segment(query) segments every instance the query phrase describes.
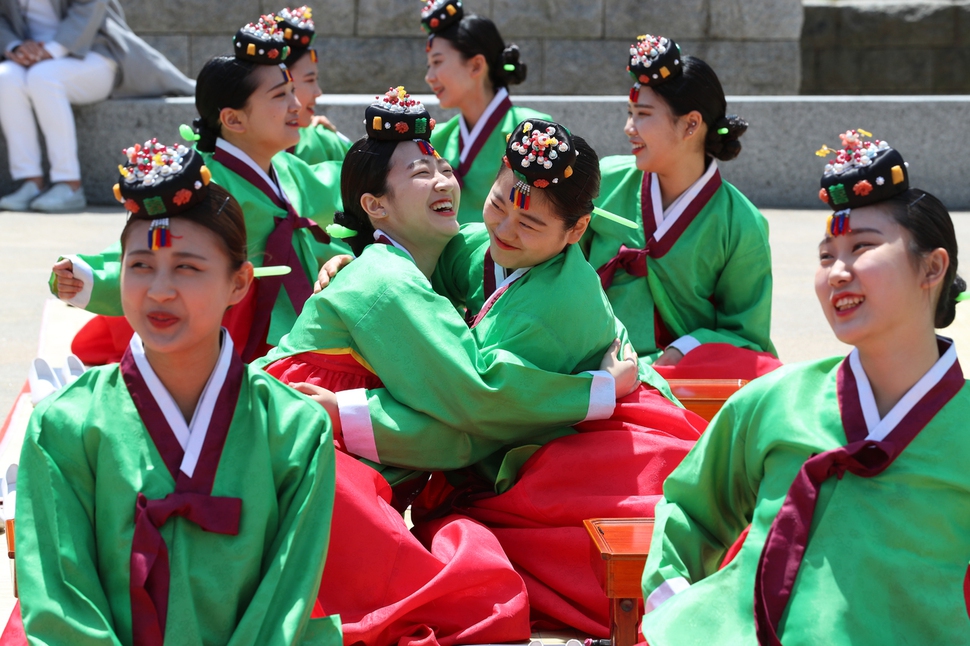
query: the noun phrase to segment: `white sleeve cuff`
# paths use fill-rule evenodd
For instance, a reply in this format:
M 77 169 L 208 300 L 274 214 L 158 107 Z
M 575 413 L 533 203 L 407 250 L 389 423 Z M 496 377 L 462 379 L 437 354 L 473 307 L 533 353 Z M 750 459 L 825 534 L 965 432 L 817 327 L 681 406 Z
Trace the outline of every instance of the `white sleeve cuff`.
M 685 356 L 691 351 L 701 345 L 700 341 L 689 335 L 685 335 L 670 344 L 666 347 L 672 347 L 678 350 Z
M 367 391 L 363 389 L 340 391 L 336 393 L 339 415 L 344 443 L 348 451 L 353 454 L 379 463 L 379 459 L 368 404 Z
M 590 391 L 590 397 L 588 411 L 584 421 L 608 419 L 612 416 L 615 408 L 615 381 L 612 375 L 602 369 L 593 371 L 586 371 L 586 374 L 590 374 L 593 378 Z
M 663 603 L 675 595 L 689 588 L 691 584 L 683 577 L 677 577 L 677 578 L 666 580 L 647 597 L 645 601 L 645 615 L 658 608 Z
M 43 44 L 46 51 L 55 59 L 59 59 L 68 55 L 68 49 L 56 41 L 50 41 Z
M 70 299 L 61 299 L 65 302 L 78 308 L 85 309 L 90 302 L 93 290 L 94 275 L 91 266 L 83 260 L 77 256 L 65 256 L 64 258 L 72 260 L 74 277 L 82 282 L 82 289 Z

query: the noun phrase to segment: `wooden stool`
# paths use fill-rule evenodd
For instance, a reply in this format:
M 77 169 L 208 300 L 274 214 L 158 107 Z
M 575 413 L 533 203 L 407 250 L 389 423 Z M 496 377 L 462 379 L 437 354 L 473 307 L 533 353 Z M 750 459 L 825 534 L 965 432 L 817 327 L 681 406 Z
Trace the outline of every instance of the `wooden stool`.
M 611 638 L 613 646 L 631 646 L 637 643 L 637 625 L 640 614 L 642 594 L 641 580 L 653 532 L 654 522 L 652 518 L 609 518 L 584 520 L 584 524 L 592 540 L 591 563 L 597 577 L 610 601 Z
M 672 379 L 668 381 L 672 392 L 683 405 L 687 409 L 710 421 L 723 405 L 725 401 L 747 383 L 747 380 L 735 379 Z

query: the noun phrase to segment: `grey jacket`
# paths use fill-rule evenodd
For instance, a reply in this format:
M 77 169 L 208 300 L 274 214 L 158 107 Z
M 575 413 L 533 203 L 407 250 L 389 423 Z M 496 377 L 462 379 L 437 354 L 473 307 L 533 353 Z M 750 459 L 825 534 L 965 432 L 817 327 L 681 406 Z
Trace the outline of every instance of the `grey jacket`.
M 169 95 L 194 95 L 194 81 L 186 77 L 160 53 L 141 39 L 128 27 L 119 0 L 50 0 L 61 20 L 55 38 L 72 56 L 83 57 L 90 51 L 94 51 L 118 62 L 118 71 L 112 96 L 118 98 Z M 0 0 L 0 53 L 5 52 L 9 43 L 26 38 L 27 28 L 17 0 Z

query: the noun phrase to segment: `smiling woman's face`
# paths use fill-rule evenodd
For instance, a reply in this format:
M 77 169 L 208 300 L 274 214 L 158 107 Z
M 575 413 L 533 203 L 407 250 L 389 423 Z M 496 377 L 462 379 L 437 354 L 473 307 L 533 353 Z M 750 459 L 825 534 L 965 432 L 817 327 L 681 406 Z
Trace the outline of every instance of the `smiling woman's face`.
M 502 267 L 513 269 L 536 266 L 560 253 L 569 245 L 579 241 L 589 223 L 589 216 L 584 216 L 571 228 L 565 228 L 563 220 L 556 215 L 552 205 L 546 198 L 542 189 L 532 188 L 529 209 L 519 209 L 509 198 L 516 180 L 514 174 L 506 169 L 499 174 L 485 203 L 483 218 L 490 237 L 490 251 L 492 259 Z
M 850 217 L 850 233 L 833 237 L 827 234 L 819 246 L 819 264 L 815 279 L 816 293 L 824 313 L 837 338 L 847 344 L 857 346 L 873 341 L 892 339 L 896 335 L 905 338 L 907 331 L 923 327 L 934 318 L 934 289 L 927 285 L 926 267 L 910 253 L 911 238 L 909 232 L 896 223 L 884 207 L 877 204 L 851 210 Z
M 302 107 L 296 96 L 294 83 L 288 79 L 282 68 L 276 65 L 262 65 L 252 73 L 257 81 L 257 87 L 247 101 L 244 107 L 236 112 L 244 131 L 240 136 L 248 146 L 257 147 L 262 150 L 279 152 L 297 144 L 300 138 L 300 114 Z

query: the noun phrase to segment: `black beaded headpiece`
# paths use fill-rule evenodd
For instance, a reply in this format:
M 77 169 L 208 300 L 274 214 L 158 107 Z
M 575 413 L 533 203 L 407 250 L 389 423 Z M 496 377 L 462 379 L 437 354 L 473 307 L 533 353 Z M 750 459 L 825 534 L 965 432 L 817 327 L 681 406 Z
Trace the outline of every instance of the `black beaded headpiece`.
M 520 123 L 508 137 L 504 162 L 515 174 L 516 182 L 508 198 L 517 208 L 528 209 L 530 202 L 531 187 L 544 188 L 570 178 L 573 174 L 573 164 L 578 156 L 569 131 L 560 124 L 540 119 L 529 119 Z

